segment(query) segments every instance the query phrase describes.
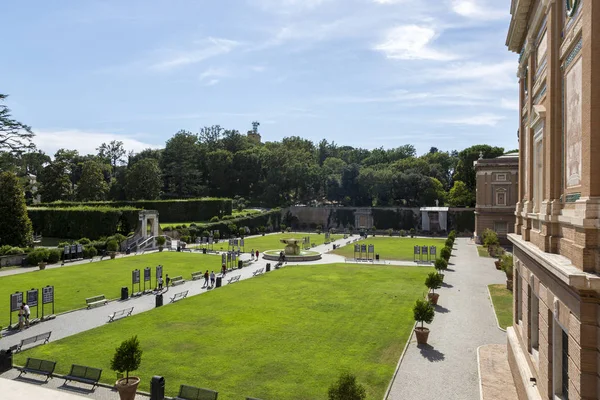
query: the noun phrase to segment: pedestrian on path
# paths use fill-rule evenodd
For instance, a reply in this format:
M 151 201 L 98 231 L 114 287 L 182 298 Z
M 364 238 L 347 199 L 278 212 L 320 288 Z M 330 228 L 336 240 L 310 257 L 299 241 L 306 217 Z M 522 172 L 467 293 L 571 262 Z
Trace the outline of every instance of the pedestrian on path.
M 222 265 L 222 271 L 221 269 L 222 277 L 224 278 L 226 274 L 226 265 L 224 262 Z
M 208 287 L 209 283 L 209 273 L 207 269 L 206 272 L 204 274 L 204 283 L 203 287 Z
M 162 276 L 158 278 L 158 289 L 161 290 L 163 289 L 163 280 Z
M 211 284 L 211 288 L 214 287 L 216 278 L 214 271 L 211 271 L 210 278 Z
M 251 254 L 251 260 L 254 260 L 254 249 L 252 249 Z
M 166 274 L 166 286 L 168 290 L 169 286 L 171 279 L 170 279 L 168 274 Z
M 29 327 L 30 324 L 29 320 L 30 316 L 30 307 L 26 304 L 28 303 L 23 303 L 24 317 L 25 320 L 24 321 L 26 325 L 26 327 Z
M 22 305 L 19 311 L 18 316 L 19 331 L 23 330 L 24 320 L 24 306 Z
M 256 258 L 257 262 L 259 258 L 259 252 L 260 251 L 256 250 Z

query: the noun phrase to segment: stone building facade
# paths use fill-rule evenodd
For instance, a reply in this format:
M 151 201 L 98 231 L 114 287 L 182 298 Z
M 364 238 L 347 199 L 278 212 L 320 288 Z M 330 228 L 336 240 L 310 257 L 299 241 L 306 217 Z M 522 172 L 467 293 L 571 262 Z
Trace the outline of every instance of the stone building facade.
M 519 199 L 516 205 L 515 233 L 508 236 L 514 247 L 514 325 L 507 330 L 509 362 L 520 398 L 543 399 L 600 399 L 600 253 L 600 0 L 512 0 L 510 24 L 507 41 L 508 49 L 519 54 L 518 76 L 520 80 L 520 126 Z
M 518 200 L 518 168 L 519 162 L 518 153 L 511 153 L 492 159 L 480 159 L 474 162 L 474 166 L 476 173 L 476 193 L 475 226 L 474 236 L 477 242 L 481 243 L 481 237 L 485 229 L 490 229 L 496 232 L 501 243 L 508 244 L 508 234 L 514 233 L 515 217 L 515 206 Z

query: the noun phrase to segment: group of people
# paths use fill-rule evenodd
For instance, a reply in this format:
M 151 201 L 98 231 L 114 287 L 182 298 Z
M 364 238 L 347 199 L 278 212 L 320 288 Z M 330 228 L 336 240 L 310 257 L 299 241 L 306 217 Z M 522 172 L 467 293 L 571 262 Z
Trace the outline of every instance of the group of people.
M 161 275 L 158 279 L 158 290 L 162 290 L 164 282 L 162 277 Z M 166 287 L 168 290 L 169 285 L 171 280 L 168 274 L 166 274 L 166 279 L 165 277 L 166 283 Z
M 19 320 L 19 330 L 23 330 L 24 327 L 28 328 L 30 324 L 30 310 L 29 306 L 25 303 L 22 303 L 21 307 L 20 308 L 18 316 Z

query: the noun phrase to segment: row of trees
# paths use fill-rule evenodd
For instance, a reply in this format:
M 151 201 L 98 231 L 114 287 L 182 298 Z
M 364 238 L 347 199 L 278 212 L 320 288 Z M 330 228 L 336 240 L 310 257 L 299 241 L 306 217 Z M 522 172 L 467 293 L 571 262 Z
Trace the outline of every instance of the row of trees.
M 37 179 L 37 193 L 29 186 L 29 196 L 40 194 L 43 202 L 62 200 L 130 200 L 166 198 L 188 198 L 205 196 L 226 197 L 242 196 L 253 204 L 271 207 L 295 204 L 332 203 L 353 206 L 415 206 L 434 205 L 436 199 L 442 204 L 457 206 L 472 206 L 474 202 L 475 178 L 473 163 L 482 152 L 486 159 L 504 154 L 503 148 L 479 145 L 460 151 L 441 151 L 433 147 L 425 155 L 417 156 L 414 146 L 406 145 L 393 149 L 380 148 L 372 150 L 337 145 L 324 139 L 317 144 L 300 137 L 287 137 L 278 142 L 260 143 L 234 130 L 227 130 L 217 125 L 203 128 L 197 133 L 179 131 L 167 141 L 164 149 L 148 149 L 135 154 L 126 150 L 120 140 L 102 144 L 95 154 L 81 155 L 76 150 L 62 149 L 51 157 L 30 147 L 10 148 L 0 153 L 0 171 L 11 171 L 20 176 L 35 175 Z M 23 126 L 19 129 L 27 134 L 30 128 Z

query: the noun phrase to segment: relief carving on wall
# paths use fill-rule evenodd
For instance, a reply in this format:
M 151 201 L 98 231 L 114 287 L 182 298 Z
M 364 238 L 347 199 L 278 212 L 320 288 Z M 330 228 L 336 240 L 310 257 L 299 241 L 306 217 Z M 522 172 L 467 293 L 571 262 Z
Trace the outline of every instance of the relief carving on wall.
M 566 171 L 567 187 L 572 187 L 579 186 L 581 182 L 582 154 L 582 60 L 580 57 L 573 65 L 567 74 L 566 79 L 565 119 L 566 121 Z
M 542 37 L 538 45 L 537 52 L 537 67 L 539 68 L 542 64 L 546 55 L 547 51 L 547 32 L 545 32 Z

